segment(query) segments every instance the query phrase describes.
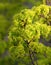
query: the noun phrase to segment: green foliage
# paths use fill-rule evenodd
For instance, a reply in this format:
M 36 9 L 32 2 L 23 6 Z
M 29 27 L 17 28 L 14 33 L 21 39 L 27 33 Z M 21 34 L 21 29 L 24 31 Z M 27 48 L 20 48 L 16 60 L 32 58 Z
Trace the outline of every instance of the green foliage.
M 39 42 L 39 40 L 41 37 L 42 35 L 43 39 L 50 40 L 51 40 L 51 14 L 50 10 L 51 12 L 51 7 L 46 5 L 41 5 L 39 4 L 43 3 L 42 1 L 44 0 L 0 0 L 0 65 L 32 65 L 32 61 L 30 57 L 31 54 L 33 61 L 35 65 L 37 65 L 38 62 L 38 65 L 51 65 L 51 48 L 49 47 L 44 46 L 43 44 Z M 36 7 L 35 6 L 31 9 L 24 9 L 29 7 L 28 6 L 30 7 L 32 4 L 32 6 L 35 5 L 38 7 Z M 13 24 L 12 27 L 11 25 L 10 32 L 9 29 L 10 25 Z M 8 36 L 9 38 L 9 40 L 7 39 L 7 35 Z M 36 61 L 35 57 L 38 58 Z M 8 35 L 8 33 L 9 30 L 9 36 Z M 7 41 L 9 41 L 9 42 L 5 42 Z M 39 6 L 37 5 L 40 5 L 41 6 Z M 8 50 L 9 47 L 9 52 Z M 15 13 L 15 17 L 14 15 Z M 22 10 L 23 9 L 25 10 Z M 12 22 L 13 20 L 13 23 Z M 46 56 L 48 57 L 45 57 Z
M 18 3 L 19 4 L 16 4 L 12 3 L 14 4 L 6 3 L 2 4 L 4 3 L 0 3 L 0 14 L 4 14 L 2 15 L 6 16 L 6 18 L 12 17 L 14 14 L 20 12 L 20 10 L 24 8 L 24 6 L 23 5 Z
M 21 62 L 22 65 L 36 65 L 38 62 L 38 65 L 46 65 L 51 64 L 51 61 L 47 61 L 51 59 L 51 48 L 49 47 L 44 46 L 43 44 L 39 42 L 39 41 L 41 37 L 47 41 L 47 40 L 51 39 L 51 16 L 50 15 L 51 7 L 46 5 L 41 5 L 37 7 L 33 7 L 32 9 L 25 9 L 21 11 L 21 12 L 17 14 L 13 17 L 14 19 L 13 24 L 10 29 L 9 34 L 9 36 L 8 36 L 10 43 L 9 41 L 10 49 L 9 47 L 10 55 L 14 61 L 14 58 L 19 61 L 17 61 L 18 63 L 18 65 L 20 65 Z M 27 57 L 29 61 L 25 61 L 25 60 Z M 36 59 L 37 57 L 37 61 Z M 19 60 L 23 60 L 21 61 Z M 24 63 L 23 61 L 24 60 Z M 33 64 L 32 63 L 33 61 Z
M 13 61 L 14 62 L 9 56 L 8 56 L 3 57 L 5 58 L 0 58 L 0 65 L 14 65 Z
M 4 3 L 8 3 L 6 2 L 11 3 L 16 3 L 19 2 L 17 3 L 21 2 L 20 3 L 25 1 L 23 0 L 3 0 L 1 1 L 0 2 Z
M 29 46 L 31 50 L 32 51 L 36 52 L 36 55 L 38 59 L 38 61 L 37 59 L 38 65 L 46 65 L 51 64 L 51 59 L 50 61 L 51 57 L 51 48 L 49 47 L 44 46 L 42 43 L 35 42 L 31 42 Z
M 12 20 L 13 15 L 21 11 L 21 9 L 25 9 L 24 8 L 21 4 L 16 4 L 4 3 L 5 4 L 1 3 L 0 4 L 0 39 L 4 39 L 2 38 L 6 37 L 4 36 L 8 34 L 8 30 L 11 24 L 13 19 Z
M 0 15 L 0 39 L 3 39 L 7 32 L 8 31 L 6 31 L 9 25 L 9 23 L 3 15 Z
M 11 53 L 12 58 L 16 59 L 22 57 L 24 57 L 25 51 L 24 52 L 24 47 L 20 44 L 17 46 L 13 46 L 9 49 Z
M 51 12 L 50 11 L 51 11 L 51 6 L 47 6 L 47 5 L 42 5 L 36 8 L 34 7 L 32 8 L 33 12 L 35 8 L 35 18 L 33 19 L 35 22 L 38 22 L 39 21 L 41 23 L 41 26 L 43 26 L 43 28 L 40 28 L 45 31 L 45 35 L 46 35 L 46 32 L 49 37 L 49 35 L 51 36 Z M 44 33 L 42 31 L 43 35 L 44 35 Z M 47 32 L 47 30 L 50 32 Z M 43 36 L 46 37 L 46 36 Z M 45 30 L 46 29 L 46 31 Z M 48 34 L 49 33 L 49 34 Z
M 2 55 L 5 51 L 7 47 L 7 45 L 5 41 L 1 40 L 0 41 L 0 55 Z
M 8 0 L 10 1 L 6 0 L 1 0 L 3 1 L 0 1 L 2 3 L 21 3 L 28 2 L 34 4 L 36 3 L 34 2 L 38 2 L 35 4 L 42 3 L 42 0 Z

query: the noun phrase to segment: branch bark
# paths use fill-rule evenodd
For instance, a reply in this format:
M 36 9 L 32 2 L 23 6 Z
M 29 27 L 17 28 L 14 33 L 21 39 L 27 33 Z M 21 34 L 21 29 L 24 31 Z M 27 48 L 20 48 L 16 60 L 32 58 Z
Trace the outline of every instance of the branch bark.
M 32 52 L 30 48 L 29 48 L 29 44 L 31 41 L 30 42 L 26 41 L 28 49 L 29 49 L 29 57 L 30 57 L 32 65 L 35 65 L 35 61 L 36 61 L 36 65 L 38 65 L 36 55 L 36 53 Z

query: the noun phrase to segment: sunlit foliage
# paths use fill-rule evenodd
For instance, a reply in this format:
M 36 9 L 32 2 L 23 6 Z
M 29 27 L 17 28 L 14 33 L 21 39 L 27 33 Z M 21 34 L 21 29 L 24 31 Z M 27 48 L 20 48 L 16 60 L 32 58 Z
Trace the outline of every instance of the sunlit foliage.
M 33 7 L 32 9 L 25 9 L 20 12 L 21 13 L 16 14 L 13 18 L 14 19 L 13 24 L 10 29 L 8 39 L 9 37 L 9 46 L 10 44 L 9 48 L 10 56 L 13 60 L 17 60 L 16 63 L 17 61 L 18 65 L 38 65 L 36 64 L 41 65 L 46 65 L 51 64 L 51 60 L 50 62 L 51 56 L 51 48 L 46 46 L 45 46 L 40 42 L 39 41 L 41 38 L 41 36 L 43 40 L 44 39 L 47 41 L 51 40 L 51 7 L 46 5 L 41 5 L 37 7 Z

